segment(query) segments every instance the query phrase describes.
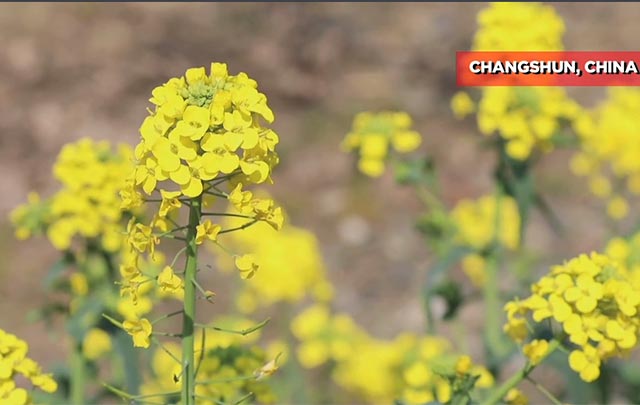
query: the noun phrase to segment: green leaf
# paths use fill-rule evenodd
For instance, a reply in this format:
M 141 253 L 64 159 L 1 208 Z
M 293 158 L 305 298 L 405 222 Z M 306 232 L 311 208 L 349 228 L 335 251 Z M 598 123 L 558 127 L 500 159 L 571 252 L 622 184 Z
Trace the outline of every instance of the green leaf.
M 626 381 L 632 384 L 640 386 L 640 365 L 630 362 L 626 362 L 618 364 L 618 370 L 621 377 Z
M 422 294 L 423 298 L 425 314 L 427 319 L 429 330 L 433 329 L 435 320 L 433 317 L 431 310 L 431 300 L 433 296 L 438 295 L 438 288 L 446 281 L 445 277 L 447 270 L 467 254 L 472 251 L 470 248 L 462 246 L 455 246 L 452 248 L 450 247 L 443 257 L 439 260 L 428 270 Z M 449 315 L 453 316 L 455 314 L 455 310 L 454 313 Z
M 397 182 L 404 185 L 411 184 L 424 184 L 431 185 L 434 181 L 434 168 L 432 160 L 428 157 L 406 160 L 396 162 L 395 167 L 395 178 Z
M 122 380 L 126 385 L 125 391 L 136 396 L 139 392 L 139 388 L 141 381 L 140 368 L 138 364 L 138 353 L 133 346 L 131 338 L 128 334 L 123 331 L 119 330 L 112 337 L 116 351 L 119 355 L 121 360 Z
M 443 320 L 448 320 L 453 319 L 464 302 L 464 298 L 458 283 L 452 280 L 447 280 L 433 288 L 431 295 L 434 296 L 441 296 L 445 301 L 447 306 L 445 314 L 443 316 Z
M 51 266 L 48 272 L 43 281 L 44 288 L 50 290 L 56 287 L 60 281 L 64 272 L 74 263 L 74 259 L 72 253 L 66 252 L 60 259 Z
M 82 341 L 87 330 L 97 324 L 101 319 L 101 314 L 104 308 L 102 302 L 85 297 L 82 303 L 72 315 L 68 319 L 66 326 L 68 333 L 72 335 L 76 341 Z
M 529 160 L 521 161 L 509 157 L 506 152 L 504 140 L 499 139 L 498 143 L 499 151 L 499 161 L 495 171 L 495 177 L 497 182 L 501 185 L 504 192 L 515 199 L 518 209 L 521 221 L 519 238 L 521 245 L 524 241 L 524 234 L 529 218 L 530 207 L 535 203 L 536 198 L 535 183 L 533 175 L 531 172 L 531 163 Z
M 37 322 L 43 320 L 46 322 L 48 327 L 54 315 L 59 314 L 66 314 L 68 311 L 68 306 L 65 304 L 57 302 L 52 302 L 47 305 L 41 308 L 35 309 L 29 312 L 26 318 L 28 322 Z

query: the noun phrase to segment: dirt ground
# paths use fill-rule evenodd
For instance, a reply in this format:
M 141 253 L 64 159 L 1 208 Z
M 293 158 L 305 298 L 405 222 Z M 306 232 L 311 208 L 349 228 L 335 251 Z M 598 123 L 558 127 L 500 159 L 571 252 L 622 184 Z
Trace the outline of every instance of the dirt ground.
M 6 214 L 24 200 L 31 189 L 46 194 L 55 189 L 49 170 L 61 145 L 85 136 L 135 144 L 152 87 L 192 66 L 208 66 L 211 61 L 227 61 L 232 72 L 246 71 L 259 82 L 277 116 L 274 126 L 281 138 L 281 164 L 275 174 L 274 196 L 287 208 L 292 222 L 317 233 L 330 275 L 338 289 L 337 307 L 351 313 L 375 335 L 390 337 L 402 330 L 421 330 L 423 321 L 418 293 L 424 270 L 430 259 L 423 242 L 412 226 L 422 207 L 411 191 L 396 185 L 389 176 L 373 182 L 356 174 L 352 158 L 340 152 L 338 146 L 356 111 L 399 108 L 412 114 L 424 139 L 423 149 L 436 158 L 447 203 L 489 191 L 493 156 L 480 148 L 473 121 L 455 121 L 447 104 L 455 90 L 454 51 L 469 49 L 475 26 L 475 14 L 485 5 L 472 3 L 386 4 L 271 4 L 170 4 L 0 4 L 0 174 L 0 218 L 0 326 L 28 338 L 42 334 L 44 326 L 25 322 L 23 315 L 42 301 L 41 278 L 56 254 L 44 240 L 24 244 L 14 241 Z M 557 236 L 536 216 L 528 236 L 534 249 L 546 252 L 545 262 L 552 263 L 601 245 L 606 236 L 598 204 L 588 197 L 583 182 L 570 177 L 567 165 L 568 153 L 558 152 L 545 159 L 536 176 L 569 231 L 566 236 Z M 565 47 L 574 50 L 636 50 L 639 31 L 640 4 L 555 4 L 567 27 Z M 62 358 L 55 338 L 31 339 L 33 356 L 53 361 Z M 575 91 L 584 104 L 593 104 L 604 94 L 600 88 Z M 473 329 L 481 325 L 482 317 L 468 311 L 463 314 Z

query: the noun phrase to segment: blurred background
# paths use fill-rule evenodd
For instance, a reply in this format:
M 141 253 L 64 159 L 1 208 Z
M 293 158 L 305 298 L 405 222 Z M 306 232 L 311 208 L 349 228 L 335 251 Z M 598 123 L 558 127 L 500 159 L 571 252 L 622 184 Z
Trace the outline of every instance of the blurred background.
M 276 115 L 274 127 L 280 136 L 281 164 L 275 172 L 273 194 L 289 213 L 290 221 L 317 234 L 332 283 L 337 286 L 336 308 L 350 313 L 375 336 L 390 338 L 404 330 L 419 331 L 424 327 L 418 290 L 431 257 L 413 224 L 423 208 L 411 189 L 397 186 L 389 174 L 373 181 L 356 172 L 354 158 L 339 151 L 339 143 L 349 129 L 353 115 L 362 110 L 397 109 L 409 112 L 424 140 L 421 149 L 435 158 L 446 202 L 452 205 L 463 197 L 475 197 L 490 191 L 494 153 L 482 147 L 473 119 L 455 121 L 448 104 L 455 91 L 455 51 L 469 49 L 476 26 L 475 15 L 485 4 L 290 4 L 0 4 L 0 174 L 0 326 L 30 341 L 32 356 L 45 364 L 65 358 L 55 337 L 64 335 L 61 325 L 50 338 L 34 339 L 46 331 L 43 325 L 25 322 L 25 314 L 44 302 L 40 281 L 57 254 L 43 237 L 27 243 L 16 242 L 6 215 L 33 190 L 47 196 L 57 188 L 50 170 L 61 145 L 85 137 L 136 144 L 152 88 L 192 66 L 208 66 L 211 61 L 227 62 L 231 73 L 245 71 L 258 81 Z M 531 247 L 545 254 L 544 263 L 554 263 L 592 249 L 599 249 L 608 236 L 601 203 L 589 196 L 585 182 L 570 175 L 567 161 L 571 153 L 560 151 L 544 157 L 536 172 L 537 180 L 562 222 L 569 225 L 566 235 L 556 235 L 536 213 L 527 236 Z M 640 4 L 554 4 L 566 24 L 565 47 L 572 50 L 636 50 Z M 570 90 L 585 106 L 593 106 L 605 94 L 603 89 Z M 461 315 L 470 328 L 482 324 L 479 306 L 470 306 Z

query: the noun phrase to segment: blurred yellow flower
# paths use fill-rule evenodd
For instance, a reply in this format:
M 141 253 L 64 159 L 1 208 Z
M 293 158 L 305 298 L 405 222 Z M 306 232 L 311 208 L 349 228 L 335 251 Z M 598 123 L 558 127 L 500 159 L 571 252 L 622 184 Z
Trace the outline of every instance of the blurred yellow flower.
M 357 114 L 354 119 L 351 132 L 347 134 L 342 143 L 342 149 L 346 151 L 357 151 L 359 155 L 358 168 L 362 173 L 372 177 L 377 177 L 383 174 L 390 146 L 398 153 L 408 153 L 418 148 L 422 140 L 420 134 L 411 129 L 412 119 L 406 112 L 383 111 L 378 113 L 364 112 Z
M 549 350 L 549 346 L 548 341 L 544 340 L 540 340 L 536 339 L 527 344 L 523 348 L 523 352 L 525 355 L 533 365 L 537 365 L 541 360 L 545 358 Z
M 112 346 L 109 334 L 102 329 L 96 328 L 91 328 L 85 335 L 82 345 L 83 356 L 90 360 L 95 360 L 107 353 L 111 351 Z
M 504 399 L 505 403 L 509 405 L 528 405 L 529 401 L 527 397 L 517 388 L 511 388 L 507 393 Z
M 54 393 L 57 389 L 57 384 L 52 375 L 43 373 L 39 364 L 27 356 L 29 347 L 27 343 L 16 336 L 0 329 L 0 402 L 8 404 L 27 404 L 32 403 L 31 393 L 23 388 L 19 388 L 16 384 L 16 378 L 20 375 L 24 378 L 28 379 L 34 386 L 47 393 Z
M 476 111 L 475 104 L 471 98 L 468 93 L 461 91 L 455 93 L 451 100 L 450 105 L 453 112 L 456 118 L 461 119 L 472 113 Z
M 520 219 L 516 202 L 513 198 L 506 196 L 500 197 L 499 201 L 495 195 L 486 195 L 475 200 L 463 199 L 450 211 L 457 230 L 456 240 L 461 244 L 470 246 L 478 250 L 486 248 L 494 239 L 499 241 L 506 247 L 510 249 L 516 249 L 519 243 Z M 498 211 L 501 217 L 496 218 Z M 499 224 L 498 230 L 495 225 Z

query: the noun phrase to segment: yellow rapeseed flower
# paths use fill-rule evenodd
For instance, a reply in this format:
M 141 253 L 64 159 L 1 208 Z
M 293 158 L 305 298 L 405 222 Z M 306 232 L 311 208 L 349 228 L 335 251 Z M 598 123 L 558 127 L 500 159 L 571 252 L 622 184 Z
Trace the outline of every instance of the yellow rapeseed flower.
M 132 336 L 134 346 L 137 347 L 148 348 L 150 344 L 150 338 L 152 331 L 152 326 L 150 322 L 145 318 L 140 318 L 142 319 L 126 320 L 123 323 L 123 327 L 126 332 Z
M 250 254 L 244 254 L 235 258 L 235 263 L 236 267 L 239 271 L 242 278 L 245 279 L 249 279 L 253 277 L 259 268 L 259 267 L 254 256 Z
M 112 346 L 109 334 L 102 329 L 96 328 L 91 328 L 85 335 L 82 345 L 83 356 L 90 360 L 95 360 L 107 353 L 111 351 Z
M 533 365 L 537 365 L 541 360 L 545 358 L 549 350 L 549 346 L 548 341 L 544 340 L 540 340 L 536 339 L 527 344 L 523 348 L 523 352 L 525 355 Z
M 505 196 L 501 197 L 499 203 L 495 195 L 486 195 L 475 200 L 465 199 L 460 201 L 451 211 L 451 216 L 457 230 L 456 239 L 459 243 L 481 250 L 489 246 L 494 239 L 499 240 L 506 248 L 515 249 L 519 243 L 519 235 L 520 219 L 516 202 L 513 198 Z M 498 204 L 500 204 L 500 218 L 496 218 Z M 500 228 L 496 230 L 496 223 L 500 223 Z
M 156 107 L 140 128 L 141 140 L 135 151 L 137 162 L 135 174 L 130 178 L 134 187 L 138 187 L 147 194 L 151 194 L 161 183 L 164 190 L 171 186 L 179 188 L 179 194 L 191 198 L 200 196 L 204 190 L 204 184 L 218 177 L 238 171 L 245 183 L 261 183 L 268 179 L 272 168 L 278 160 L 273 148 L 278 141 L 277 136 L 273 131 L 262 127 L 261 119 L 270 124 L 274 118 L 264 94 L 258 92 L 256 82 L 243 73 L 233 76 L 228 73 L 226 64 L 212 63 L 209 76 L 203 67 L 188 69 L 183 77 L 170 79 L 167 83 L 154 89 L 150 100 Z
M 51 374 L 43 373 L 39 364 L 27 356 L 28 352 L 28 344 L 16 336 L 0 329 L 0 402 L 8 404 L 28 404 L 32 402 L 31 393 L 23 388 L 19 388 L 16 384 L 16 379 L 19 375 L 28 380 L 34 386 L 47 393 L 54 393 L 57 389 L 57 384 Z
M 572 123 L 577 120 L 581 113 L 579 105 L 568 97 L 564 89 L 557 87 L 508 87 L 486 87 L 481 89 L 481 98 L 477 105 L 477 123 L 481 134 L 489 136 L 497 133 L 504 142 L 506 153 L 512 158 L 518 160 L 526 160 L 535 152 L 547 152 L 553 149 L 553 137 L 567 122 Z M 540 51 L 561 50 L 564 30 L 564 23 L 551 6 L 534 3 L 492 3 L 478 14 L 478 29 L 473 40 L 473 51 Z M 452 108 L 458 117 L 470 112 L 474 103 L 458 92 L 451 101 Z
M 53 172 L 62 187 L 49 199 L 41 199 L 35 194 L 30 195 L 28 204 L 16 208 L 11 215 L 11 219 L 15 226 L 17 236 L 22 239 L 45 231 L 53 246 L 61 251 L 71 248 L 73 237 L 82 237 L 88 239 L 96 239 L 107 252 L 117 252 L 122 245 L 123 240 L 120 230 L 120 224 L 123 212 L 118 201 L 118 193 L 125 185 L 125 178 L 134 169 L 131 162 L 133 151 L 127 146 L 121 144 L 115 152 L 108 142 L 96 142 L 87 138 L 65 145 L 60 152 L 54 165 Z
M 640 165 L 639 161 L 640 149 L 637 139 L 640 135 L 640 127 L 637 123 L 636 115 L 640 105 L 640 91 L 635 88 L 609 88 L 608 96 L 601 104 L 592 109 L 581 114 L 579 120 L 574 127 L 580 141 L 580 148 L 572 160 L 571 169 L 577 175 L 589 177 L 589 187 L 594 195 L 608 200 L 607 214 L 617 221 L 627 216 L 628 205 L 622 194 L 625 190 L 632 194 L 640 194 Z
M 377 113 L 365 112 L 357 114 L 353 121 L 352 130 L 346 136 L 342 143 L 342 148 L 346 151 L 357 150 L 359 155 L 358 168 L 362 173 L 372 177 L 379 177 L 384 171 L 385 163 L 391 146 L 397 153 L 407 153 L 417 149 L 421 142 L 420 134 L 411 129 L 412 121 L 411 117 L 405 112 L 398 112 L 385 111 Z
M 528 405 L 529 401 L 527 397 L 520 390 L 516 388 L 511 388 L 507 393 L 504 399 L 505 403 L 509 405 Z
M 333 288 L 328 278 L 317 240 L 313 234 L 288 223 L 278 232 L 266 223 L 257 223 L 251 227 L 251 232 L 235 232 L 228 234 L 226 241 L 233 250 L 251 252 L 255 259 L 260 265 L 260 270 L 251 279 L 245 280 L 236 299 L 236 304 L 242 312 L 249 313 L 257 308 L 275 304 L 281 302 L 298 303 L 306 297 L 310 297 L 325 303 L 333 296 Z M 236 268 L 234 263 L 222 256 L 219 261 L 221 269 L 228 271 Z M 232 227 L 243 223 L 235 218 L 224 225 Z
M 216 241 L 218 234 L 222 228 L 217 224 L 213 224 L 210 220 L 206 220 L 197 226 L 196 240 L 196 244 L 202 244 L 206 239 Z
M 508 319 L 504 329 L 515 341 L 522 342 L 528 337 L 527 319 L 530 315 L 532 322 L 541 322 L 550 318 L 559 323 L 571 342 L 579 347 L 569 355 L 569 365 L 587 382 L 597 379 L 600 373 L 600 364 L 612 357 L 621 357 L 637 346 L 640 329 L 640 320 L 636 316 L 640 307 L 640 285 L 632 272 L 628 270 L 625 256 L 628 250 L 623 239 L 616 238 L 607 250 L 618 254 L 617 260 L 601 254 L 581 255 L 561 265 L 553 266 L 550 273 L 531 286 L 532 294 L 525 299 L 509 302 L 505 307 Z M 549 345 L 546 341 L 534 340 L 524 346 L 523 351 L 533 364 L 539 362 L 548 352 Z
M 474 112 L 475 112 L 475 104 L 467 92 L 458 91 L 452 98 L 450 104 L 456 118 L 461 119 Z
M 157 282 L 160 290 L 164 292 L 175 293 L 182 290 L 184 288 L 182 279 L 176 275 L 173 270 L 170 266 L 165 266 L 158 276 Z

